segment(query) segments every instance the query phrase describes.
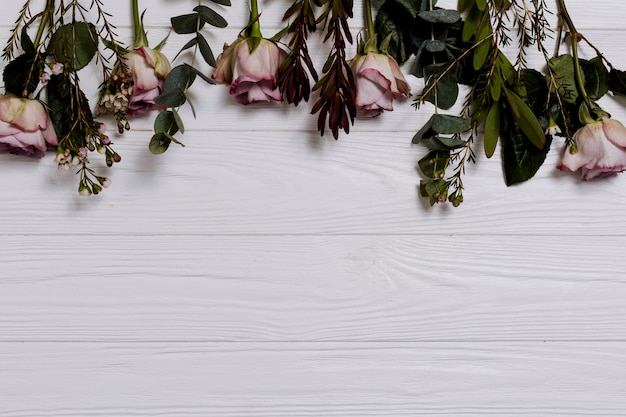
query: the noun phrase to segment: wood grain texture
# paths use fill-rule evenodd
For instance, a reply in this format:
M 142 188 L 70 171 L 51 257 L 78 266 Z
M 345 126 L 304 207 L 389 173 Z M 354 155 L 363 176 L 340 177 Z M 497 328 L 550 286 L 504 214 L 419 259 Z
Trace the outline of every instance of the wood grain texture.
M 511 238 L 507 236 L 437 237 L 248 237 L 147 236 L 143 237 L 51 237 L 0 238 L 4 250 L 0 255 L 5 277 L 0 283 L 0 342 L 97 341 L 157 342 L 162 341 L 231 341 L 236 342 L 269 341 L 540 341 L 553 340 L 626 342 L 626 280 L 621 238 L 533 237 Z
M 148 416 L 163 415 L 201 417 L 274 417 L 278 416 L 301 417 L 326 416 L 348 417 L 381 416 L 581 416 L 589 415 L 622 416 L 626 406 L 624 387 L 625 367 L 615 365 L 626 362 L 626 353 L 622 345 L 589 343 L 492 343 L 486 344 L 342 343 L 156 344 L 135 345 L 104 343 L 74 344 L 43 343 L 31 345 L 0 344 L 0 368 L 4 372 L 0 384 L 0 417 L 95 416 Z
M 104 167 L 100 170 L 112 178 L 112 186 L 96 198 L 81 198 L 76 194 L 77 178 L 71 173 L 58 173 L 50 156 L 40 161 L 25 161 L 8 155 L 0 156 L 1 163 L 10 174 L 0 177 L 0 189 L 5 190 L 0 227 L 1 233 L 15 235 L 85 234 L 120 235 L 177 235 L 391 234 L 444 235 L 506 234 L 511 235 L 625 235 L 626 220 L 622 214 L 626 191 L 621 177 L 583 183 L 576 176 L 555 170 L 560 155 L 554 151 L 535 178 L 527 183 L 508 188 L 504 185 L 498 156 L 488 160 L 479 155 L 479 163 L 469 167 L 465 181 L 466 202 L 456 210 L 449 206 L 430 208 L 418 195 L 419 173 L 414 169 L 424 148 L 410 146 L 406 137 L 392 133 L 378 134 L 365 138 L 352 134 L 336 143 L 316 142 L 315 137 L 286 132 L 233 132 L 229 133 L 202 133 L 186 139 L 187 148 L 172 148 L 167 154 L 156 157 L 148 152 L 149 132 L 129 135 L 118 142 L 123 161 L 112 169 Z M 94 158 L 95 167 L 104 165 Z
M 486 161 L 477 142 L 478 164 L 467 169 L 465 201 L 460 208 L 430 207 L 418 197 L 416 163 L 426 150 L 409 142 L 433 110 L 426 105 L 417 113 L 407 101 L 395 103 L 395 110 L 373 120 L 357 120 L 350 135 L 318 137 L 308 103 L 295 108 L 279 103 L 243 107 L 236 104 L 224 86 L 198 86 L 191 95 L 199 118 L 183 108 L 186 148 L 173 147 L 158 158 L 147 151 L 153 117 L 132 119 L 132 130 L 123 136 L 109 132 L 124 161 L 108 171 L 94 154 L 92 164 L 114 180 L 112 186 L 97 198 L 78 198 L 75 176 L 57 172 L 50 155 L 38 162 L 1 154 L 0 249 L 0 417 L 169 416 L 209 417 L 598 416 L 626 416 L 626 264 L 625 175 L 587 183 L 555 169 L 564 141 L 556 140 L 544 166 L 530 183 L 505 188 L 498 154 Z M 578 27 L 618 68 L 625 69 L 623 1 L 567 2 Z M 142 0 L 152 46 L 167 34 L 169 16 L 191 11 L 198 1 Z M 248 14 L 245 0 L 234 0 L 232 8 L 223 8 L 231 26 L 206 34 L 216 53 L 236 37 Z M 261 0 L 264 35 L 276 33 L 287 1 Z M 130 40 L 126 0 L 107 0 L 122 39 Z M 0 15 L 0 41 L 4 41 L 22 3 L 11 0 Z M 625 99 L 606 97 L 600 103 L 616 118 L 626 122 Z M 97 86 L 96 74 L 86 69 L 80 77 L 93 101 Z M 171 57 L 189 38 L 172 34 L 164 51 Z M 312 42 L 315 62 L 323 62 L 327 47 Z M 356 32 L 363 26 L 358 0 L 351 26 Z M 421 90 L 422 80 L 408 77 L 414 95 Z M 529 63 L 537 66 L 542 59 L 531 53 Z M 445 0 L 437 5 L 454 8 L 455 0 Z

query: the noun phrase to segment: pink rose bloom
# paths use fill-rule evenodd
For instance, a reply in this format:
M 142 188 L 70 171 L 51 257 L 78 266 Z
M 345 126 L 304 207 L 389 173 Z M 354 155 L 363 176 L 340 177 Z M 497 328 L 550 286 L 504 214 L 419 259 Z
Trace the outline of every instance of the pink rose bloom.
M 124 60 L 130 71 L 134 82 L 132 93 L 129 100 L 127 112 L 131 117 L 141 113 L 145 113 L 153 109 L 163 109 L 163 107 L 155 103 L 154 99 L 162 93 L 163 81 L 171 69 L 171 65 L 167 58 L 160 52 L 154 49 L 147 47 L 138 47 L 124 56 Z
M 1 95 L 0 100 L 0 152 L 16 154 L 39 158 L 43 157 L 47 149 L 47 144 L 57 146 L 58 142 L 55 131 L 47 111 L 39 101 L 10 95 Z
M 576 171 L 582 167 L 582 180 L 586 181 L 597 177 L 607 177 L 626 170 L 626 129 L 623 124 L 616 120 L 604 117 L 602 120 L 586 125 L 578 130 L 572 137 L 577 151 L 572 153 L 569 148 L 565 150 L 561 161 L 556 167 L 561 170 Z
M 355 79 L 356 91 L 356 105 L 361 116 L 368 117 L 377 116 L 385 110 L 393 111 L 393 97 L 410 96 L 410 88 L 396 61 L 389 54 L 371 52 L 364 54 L 358 54 L 348 63 Z
M 286 58 L 286 53 L 273 42 L 262 38 L 254 51 L 250 50 L 248 38 L 240 38 L 230 45 L 224 44 L 224 50 L 218 57 L 212 77 L 217 83 L 230 84 L 230 94 L 235 96 L 236 100 L 243 105 L 261 101 L 282 101 L 282 96 L 277 84 L 277 74 L 280 64 Z

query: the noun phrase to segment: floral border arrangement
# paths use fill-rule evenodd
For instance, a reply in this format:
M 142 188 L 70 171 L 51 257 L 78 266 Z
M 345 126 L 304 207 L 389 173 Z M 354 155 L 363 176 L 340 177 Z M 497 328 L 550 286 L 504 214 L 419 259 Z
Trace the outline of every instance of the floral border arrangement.
M 133 117 L 154 112 L 154 133 L 148 146 L 153 154 L 164 153 L 172 143 L 183 145 L 177 136 L 185 131 L 179 108 L 189 103 L 188 92 L 196 80 L 229 85 L 229 93 L 242 105 L 281 100 L 296 106 L 313 98 L 311 113 L 317 116 L 317 128 L 322 136 L 328 130 L 336 140 L 360 117 L 371 118 L 393 110 L 394 99 L 411 97 L 410 87 L 400 66 L 410 61 L 412 76 L 424 78 L 424 89 L 411 100 L 417 111 L 426 101 L 436 108 L 428 122 L 411 139 L 427 148 L 427 154 L 417 163 L 421 172 L 420 194 L 433 204 L 448 202 L 457 207 L 463 200 L 463 175 L 469 163 L 476 161 L 475 148 L 480 145 L 487 158 L 492 156 L 500 142 L 505 183 L 511 185 L 531 179 L 544 162 L 555 136 L 564 138 L 565 146 L 558 170 L 581 171 L 582 180 L 606 177 L 626 169 L 626 128 L 596 103 L 604 94 L 626 95 L 626 73 L 614 67 L 605 55 L 576 29 L 564 0 L 556 0 L 556 10 L 550 10 L 544 0 L 459 0 L 456 10 L 437 7 L 436 0 L 386 0 L 374 9 L 370 0 L 362 0 L 366 28 L 354 36 L 349 25 L 354 12 L 352 0 L 290 0 L 283 17 L 284 29 L 268 39 L 262 35 L 258 0 L 249 0 L 250 12 L 247 24 L 216 59 L 204 32 L 228 26 L 222 14 L 231 0 L 202 0 L 188 13 L 170 18 L 173 33 L 190 38 L 171 61 L 161 51 L 166 39 L 151 49 L 137 0 L 130 1 L 134 37 L 131 46 L 120 42 L 102 0 L 90 0 L 86 6 L 78 0 L 47 0 L 44 9 L 34 12 L 28 0 L 20 11 L 2 55 L 8 61 L 3 72 L 5 94 L 0 96 L 0 151 L 41 159 L 50 148 L 56 151 L 55 160 L 61 170 L 75 169 L 79 177 L 78 193 L 85 195 L 99 194 L 112 181 L 89 167 L 89 157 L 95 152 L 102 154 L 108 167 L 122 161 L 104 127 L 112 121 L 120 134 L 130 128 Z M 102 71 L 98 100 L 92 108 L 80 85 L 79 71 L 95 63 Z M 309 52 L 310 35 L 321 29 L 328 56 L 321 69 L 315 66 Z M 540 69 L 529 67 L 526 56 L 532 48 L 538 50 L 547 65 Z M 458 102 L 461 91 L 467 91 L 459 114 L 446 114 Z M 588 47 L 596 56 L 588 60 L 579 58 L 579 48 Z M 195 65 L 199 57 L 214 70 L 209 75 Z M 517 55 L 508 57 L 502 49 L 516 44 Z M 557 14 L 557 28 L 550 28 L 547 15 Z M 563 41 L 568 40 L 570 52 L 560 53 Z M 348 55 L 350 45 L 355 43 L 356 55 Z M 557 45 L 553 53 L 548 53 L 548 43 Z

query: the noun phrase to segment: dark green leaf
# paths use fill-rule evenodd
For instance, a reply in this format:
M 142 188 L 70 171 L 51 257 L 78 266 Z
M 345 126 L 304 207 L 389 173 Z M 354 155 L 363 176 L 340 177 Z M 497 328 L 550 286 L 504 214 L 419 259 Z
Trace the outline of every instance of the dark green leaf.
M 421 196 L 425 197 L 429 197 L 429 201 L 431 206 L 439 202 L 446 201 L 449 186 L 448 182 L 442 179 L 436 179 L 432 180 L 424 180 L 420 181 L 420 192 Z
M 76 22 L 64 25 L 57 29 L 51 38 L 48 51 L 54 55 L 57 61 L 63 63 L 67 69 L 74 70 L 79 70 L 87 65 L 93 58 L 98 48 L 98 38 L 97 31 L 94 25 L 90 23 L 80 22 Z
M 413 138 L 412 143 L 417 143 L 424 139 L 434 137 L 440 134 L 453 134 L 465 132 L 470 128 L 470 123 L 469 119 L 464 118 L 457 116 L 437 113 L 432 115 L 422 128 L 417 132 Z
M 531 144 L 522 131 L 519 125 L 509 115 L 507 126 L 501 133 L 503 140 L 503 164 L 506 184 L 509 186 L 514 184 L 523 182 L 533 177 L 544 162 L 551 145 L 552 137 L 547 136 L 545 145 L 542 150 Z
M 180 90 L 184 91 L 192 84 L 195 79 L 196 73 L 190 65 L 186 64 L 181 64 L 171 69 L 164 81 L 163 86 L 163 90 L 166 92 L 174 90 Z
M 585 79 L 585 89 L 589 96 L 593 100 L 597 100 L 607 93 L 609 86 L 609 74 L 600 57 L 597 56 L 589 61 L 580 59 L 581 68 Z
M 155 98 L 155 102 L 161 106 L 170 107 L 177 107 L 182 105 L 186 102 L 186 98 L 184 90 L 176 89 L 175 90 L 171 90 L 163 93 Z
M 156 116 L 154 123 L 154 133 L 167 133 L 173 135 L 177 133 L 179 129 L 178 124 L 176 120 L 175 113 L 171 111 L 162 111 Z
M 576 84 L 573 60 L 573 56 L 566 54 L 551 59 L 548 64 L 554 74 L 557 84 L 557 91 L 563 101 L 573 104 L 575 103 L 579 95 Z
M 441 71 L 445 70 L 446 65 L 430 65 L 424 68 L 425 74 L 427 81 L 424 91 L 428 91 L 423 99 L 431 103 L 444 110 L 451 108 L 455 104 L 458 97 L 459 89 L 456 80 L 456 75 L 451 71 L 448 72 L 440 78 Z M 434 87 L 430 88 L 435 82 L 436 83 Z
M 195 33 L 200 30 L 204 26 L 204 22 L 197 13 L 190 13 L 192 14 L 187 14 L 173 17 L 170 19 L 172 28 L 176 33 L 181 34 L 186 34 Z
M 36 52 L 35 47 L 33 43 L 28 34 L 28 26 L 24 26 L 22 29 L 20 39 L 22 48 L 24 53 L 32 53 Z
M 379 9 L 376 17 L 375 26 L 379 43 L 389 37 L 387 52 L 400 64 L 404 63 L 410 56 L 414 52 L 414 48 L 411 36 L 412 29 L 415 24 L 415 18 L 406 8 L 399 4 L 394 0 L 387 0 Z M 415 14 L 419 13 L 419 7 L 418 9 Z
M 215 67 L 216 63 L 214 56 L 210 47 L 208 43 L 202 34 L 198 33 L 196 37 L 197 41 L 201 54 L 208 65 Z
M 6 65 L 3 71 L 3 78 L 6 92 L 21 97 L 25 89 L 28 94 L 34 92 L 39 82 L 39 77 L 44 67 L 44 61 L 40 58 L 36 60 L 36 53 L 26 53 L 15 58 Z
M 173 113 L 175 122 L 177 126 L 181 133 L 184 133 L 185 130 L 183 121 L 179 114 L 177 110 L 173 109 L 172 112 Z M 182 145 L 181 143 L 176 140 L 175 142 Z M 168 132 L 173 135 L 175 133 L 173 132 Z
M 231 6 L 231 4 L 230 0 L 210 0 L 217 4 L 223 5 L 226 6 Z
M 546 140 L 544 130 L 538 121 L 537 117 L 526 103 L 515 93 L 505 88 L 504 90 L 507 100 L 512 111 L 511 112 L 524 134 L 530 141 L 535 146 L 540 149 L 544 147 Z
M 203 80 L 209 84 L 215 84 L 215 82 L 209 77 L 199 70 L 194 67 L 192 67 L 192 68 L 196 74 L 198 76 Z
M 626 95 L 626 71 L 622 71 L 617 69 L 611 69 L 609 76 L 609 89 L 615 94 Z
M 388 1 L 392 1 L 396 3 L 402 7 L 406 11 L 410 13 L 411 17 L 416 17 L 422 8 L 422 0 L 386 0 Z
M 167 151 L 172 141 L 172 136 L 162 132 L 158 132 L 153 135 L 150 141 L 149 145 L 149 149 L 151 153 L 156 154 L 161 154 Z
M 450 151 L 433 151 L 435 150 L 429 152 L 423 157 L 418 161 L 418 165 L 422 173 L 427 177 L 432 178 L 437 178 L 440 174 L 445 173 L 445 170 L 448 165 L 450 157 Z
M 431 23 L 444 23 L 449 24 L 454 23 L 461 19 L 460 13 L 456 10 L 442 9 L 437 9 L 435 10 L 429 10 L 421 11 L 418 16 L 422 19 Z
M 467 142 L 461 139 L 456 138 L 452 137 L 446 137 L 434 136 L 422 140 L 422 142 L 429 150 L 447 151 L 460 148 L 466 146 Z
M 441 52 L 446 50 L 446 43 L 442 41 L 438 40 L 428 40 L 424 41 L 424 43 L 425 48 L 430 52 Z
M 197 39 L 194 37 L 185 44 L 179 51 L 174 58 L 174 60 L 184 51 L 196 45 L 197 43 Z
M 194 8 L 193 10 L 198 13 L 202 21 L 216 27 L 221 28 L 227 27 L 228 23 L 222 16 L 207 6 L 199 5 Z

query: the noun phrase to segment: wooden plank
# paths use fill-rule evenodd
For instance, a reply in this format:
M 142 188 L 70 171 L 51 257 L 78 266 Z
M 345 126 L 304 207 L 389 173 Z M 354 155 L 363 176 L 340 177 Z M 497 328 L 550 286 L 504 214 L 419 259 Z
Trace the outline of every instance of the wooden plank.
M 411 147 L 408 138 L 393 132 L 366 137 L 352 136 L 333 143 L 319 142 L 316 137 L 286 132 L 227 132 L 208 134 L 200 132 L 185 136 L 186 148 L 173 147 L 166 155 L 152 156 L 148 150 L 149 133 L 136 133 L 116 142 L 124 160 L 111 170 L 107 169 L 97 155 L 92 156 L 93 165 L 112 179 L 112 186 L 97 197 L 82 198 L 77 195 L 77 177 L 70 172 L 58 173 L 50 155 L 41 162 L 0 154 L 0 160 L 7 175 L 0 176 L 3 204 L 0 229 L 5 234 L 127 234 L 272 235 L 295 234 L 435 234 L 584 235 L 625 235 L 626 224 L 621 208 L 626 204 L 626 192 L 623 175 L 608 179 L 581 183 L 577 176 L 556 171 L 560 145 L 555 143 L 555 148 L 538 174 L 528 183 L 508 188 L 504 186 L 498 154 L 488 161 L 479 153 L 479 164 L 469 166 L 465 180 L 465 202 L 457 209 L 447 206 L 430 208 L 417 189 L 420 178 L 414 167 L 425 151 L 421 146 Z
M 81 237 L 44 236 L 32 237 L 0 237 L 2 274 L 0 282 L 0 341 L 12 342 L 81 341 L 199 341 L 497 341 L 502 340 L 625 341 L 626 329 L 626 261 L 623 256 L 623 237 L 512 237 L 507 236 L 345 237 L 288 236 L 284 237 L 202 237 L 192 236 L 94 237 L 87 234 Z
M 624 385 L 626 354 L 625 345 L 612 343 L 478 343 L 474 344 L 356 343 L 320 343 L 134 344 L 130 343 L 62 344 L 57 343 L 15 344 L 0 343 L 0 417 L 95 416 L 128 416 L 183 415 L 191 417 L 278 417 L 447 416 L 623 416 L 626 409 Z

